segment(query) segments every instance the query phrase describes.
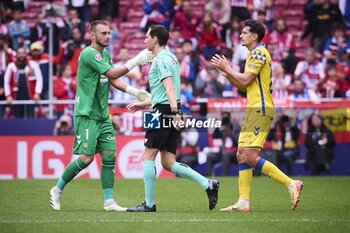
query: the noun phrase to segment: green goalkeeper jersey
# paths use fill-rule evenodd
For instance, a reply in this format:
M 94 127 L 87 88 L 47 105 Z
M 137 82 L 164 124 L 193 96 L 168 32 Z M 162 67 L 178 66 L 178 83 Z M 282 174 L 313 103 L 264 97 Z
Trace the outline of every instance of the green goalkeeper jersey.
M 104 120 L 109 117 L 108 102 L 110 84 L 109 79 L 105 76 L 103 74 L 113 67 L 110 55 L 106 50 L 103 50 L 102 54 L 91 46 L 89 46 L 81 52 L 78 63 L 77 84 L 77 89 L 74 110 L 74 116 L 86 116 L 94 120 Z
M 172 82 L 175 88 L 175 94 L 177 99 L 180 99 L 180 78 L 178 61 L 175 55 L 168 50 L 161 50 L 154 59 L 154 60 L 150 69 L 149 74 L 150 89 L 152 96 L 152 106 L 155 106 L 157 104 L 169 104 L 169 103 L 165 88 L 162 82 L 162 80 L 168 77 L 172 77 Z

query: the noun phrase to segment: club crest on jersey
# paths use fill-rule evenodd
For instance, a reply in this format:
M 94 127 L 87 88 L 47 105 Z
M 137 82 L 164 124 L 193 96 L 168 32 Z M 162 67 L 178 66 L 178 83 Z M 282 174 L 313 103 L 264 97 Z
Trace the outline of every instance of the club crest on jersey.
M 96 54 L 95 57 L 95 58 L 97 61 L 101 61 L 102 59 L 100 54 Z
M 86 151 L 88 147 L 88 143 L 84 143 L 83 146 L 83 151 Z

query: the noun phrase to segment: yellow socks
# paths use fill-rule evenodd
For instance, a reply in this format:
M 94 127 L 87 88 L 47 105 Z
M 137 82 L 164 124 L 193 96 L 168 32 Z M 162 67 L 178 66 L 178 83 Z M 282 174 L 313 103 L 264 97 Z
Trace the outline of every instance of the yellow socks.
M 289 186 L 293 180 L 283 173 L 280 169 L 270 162 L 265 160 L 265 159 L 260 158 L 257 164 L 256 165 L 256 169 L 259 170 L 266 175 L 270 177 L 274 180 L 287 187 L 289 187 Z
M 248 164 L 244 163 L 240 164 L 239 165 L 239 199 L 241 200 L 245 200 L 249 201 L 250 197 L 250 189 L 252 181 L 253 174 L 252 169 Z

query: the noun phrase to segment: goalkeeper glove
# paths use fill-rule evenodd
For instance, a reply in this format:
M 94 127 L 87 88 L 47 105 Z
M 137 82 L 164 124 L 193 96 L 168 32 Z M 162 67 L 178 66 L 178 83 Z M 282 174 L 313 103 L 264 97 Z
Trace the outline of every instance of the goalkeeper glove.
M 150 93 L 144 90 L 140 90 L 129 85 L 128 87 L 127 85 L 125 92 L 136 97 L 139 101 L 151 100 L 151 96 L 152 97 Z
M 153 53 L 147 49 L 144 49 L 133 58 L 127 61 L 128 62 L 124 65 L 128 68 L 129 71 L 133 69 L 136 65 L 142 65 L 146 64 L 151 63 L 154 57 Z

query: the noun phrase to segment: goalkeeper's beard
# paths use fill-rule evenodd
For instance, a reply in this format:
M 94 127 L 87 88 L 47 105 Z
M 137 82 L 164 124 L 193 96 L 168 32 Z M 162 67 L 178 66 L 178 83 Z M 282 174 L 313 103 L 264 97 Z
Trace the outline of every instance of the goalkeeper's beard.
M 109 44 L 105 45 L 99 41 L 96 40 L 96 44 L 102 47 L 103 48 L 107 47 L 108 45 Z

